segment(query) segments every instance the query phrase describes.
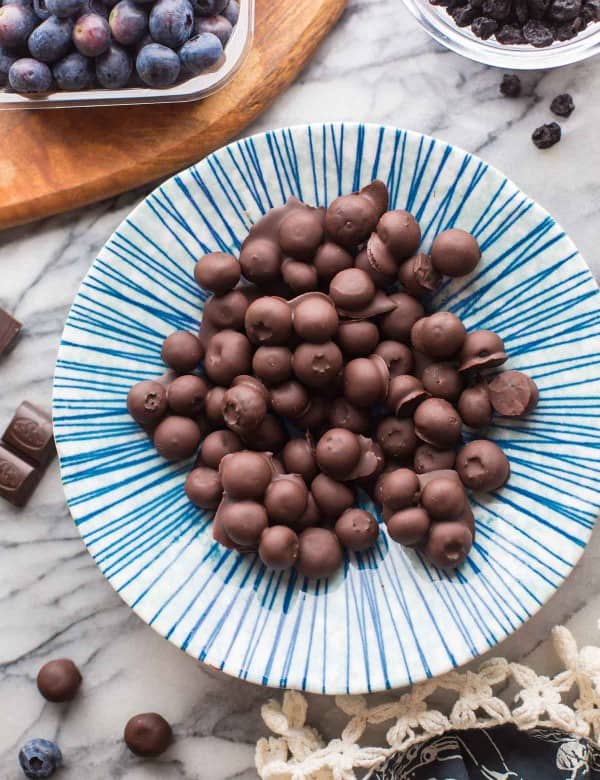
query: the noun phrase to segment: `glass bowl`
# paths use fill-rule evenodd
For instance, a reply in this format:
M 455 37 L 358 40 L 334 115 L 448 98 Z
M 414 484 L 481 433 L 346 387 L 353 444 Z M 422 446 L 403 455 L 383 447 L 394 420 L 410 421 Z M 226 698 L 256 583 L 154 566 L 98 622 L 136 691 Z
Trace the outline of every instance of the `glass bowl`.
M 226 46 L 222 60 L 208 71 L 165 89 L 155 89 L 139 85 L 114 90 L 106 89 L 93 89 L 73 92 L 57 91 L 41 96 L 36 95 L 31 97 L 19 94 L 6 89 L 0 89 L 0 109 L 91 107 L 117 105 L 179 102 L 192 101 L 208 96 L 225 86 L 239 69 L 252 43 L 254 27 L 255 0 L 241 0 L 239 19 Z
M 550 47 L 536 48 L 530 45 L 501 45 L 493 38 L 483 40 L 475 36 L 469 27 L 459 28 L 443 6 L 433 6 L 428 0 L 403 0 L 405 5 L 427 33 L 439 43 L 452 51 L 470 59 L 484 64 L 512 70 L 532 70 L 553 68 L 581 61 L 600 53 L 600 22 L 592 23 L 576 37 L 568 41 L 553 43 Z

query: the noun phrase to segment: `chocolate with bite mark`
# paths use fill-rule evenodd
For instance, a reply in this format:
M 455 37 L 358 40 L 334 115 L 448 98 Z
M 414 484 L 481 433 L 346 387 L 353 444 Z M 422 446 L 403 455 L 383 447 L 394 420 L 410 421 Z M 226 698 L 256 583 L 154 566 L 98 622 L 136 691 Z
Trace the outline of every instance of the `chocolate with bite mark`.
M 532 411 L 537 404 L 539 397 L 539 392 L 536 384 L 529 376 L 520 371 L 510 370 L 499 374 L 488 384 L 488 395 L 492 406 L 497 413 L 503 416 L 518 417 L 525 415 Z

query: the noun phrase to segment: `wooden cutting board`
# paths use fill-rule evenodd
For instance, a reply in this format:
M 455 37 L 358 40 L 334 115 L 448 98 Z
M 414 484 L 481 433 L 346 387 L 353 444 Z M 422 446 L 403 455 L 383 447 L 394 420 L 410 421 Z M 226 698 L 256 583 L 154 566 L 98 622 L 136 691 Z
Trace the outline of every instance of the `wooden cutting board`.
M 167 175 L 200 159 L 235 136 L 272 102 L 297 75 L 342 13 L 347 0 L 256 0 L 255 38 L 251 49 L 238 74 L 218 93 L 199 102 L 149 106 L 145 105 L 104 108 L 0 111 L 0 136 L 3 140 L 0 152 L 0 228 L 14 226 L 97 201 Z

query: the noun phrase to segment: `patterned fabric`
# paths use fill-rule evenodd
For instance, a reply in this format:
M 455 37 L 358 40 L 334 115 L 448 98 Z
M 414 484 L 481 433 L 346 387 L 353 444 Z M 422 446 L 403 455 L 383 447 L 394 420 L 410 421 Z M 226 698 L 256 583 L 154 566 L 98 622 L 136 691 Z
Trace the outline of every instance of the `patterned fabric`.
M 583 780 L 600 780 L 600 750 L 589 742 L 566 734 L 560 730 L 541 728 L 522 733 L 510 724 L 488 730 L 476 729 L 463 732 L 450 732 L 389 758 L 383 766 L 369 775 L 370 780 Z

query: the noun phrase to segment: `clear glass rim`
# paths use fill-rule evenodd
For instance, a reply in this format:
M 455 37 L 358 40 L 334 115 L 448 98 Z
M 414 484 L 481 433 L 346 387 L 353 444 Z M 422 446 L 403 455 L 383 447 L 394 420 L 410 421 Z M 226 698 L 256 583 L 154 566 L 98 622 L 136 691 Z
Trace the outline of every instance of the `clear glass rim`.
M 501 45 L 493 39 L 483 40 L 476 37 L 469 28 L 458 28 L 443 6 L 434 6 L 427 0 L 403 0 L 405 6 L 429 35 L 444 47 L 467 58 L 484 64 L 511 70 L 533 70 L 555 68 L 584 60 L 600 53 L 600 22 L 593 23 L 575 38 L 564 42 L 556 42 L 549 47 L 537 48 L 527 45 Z

